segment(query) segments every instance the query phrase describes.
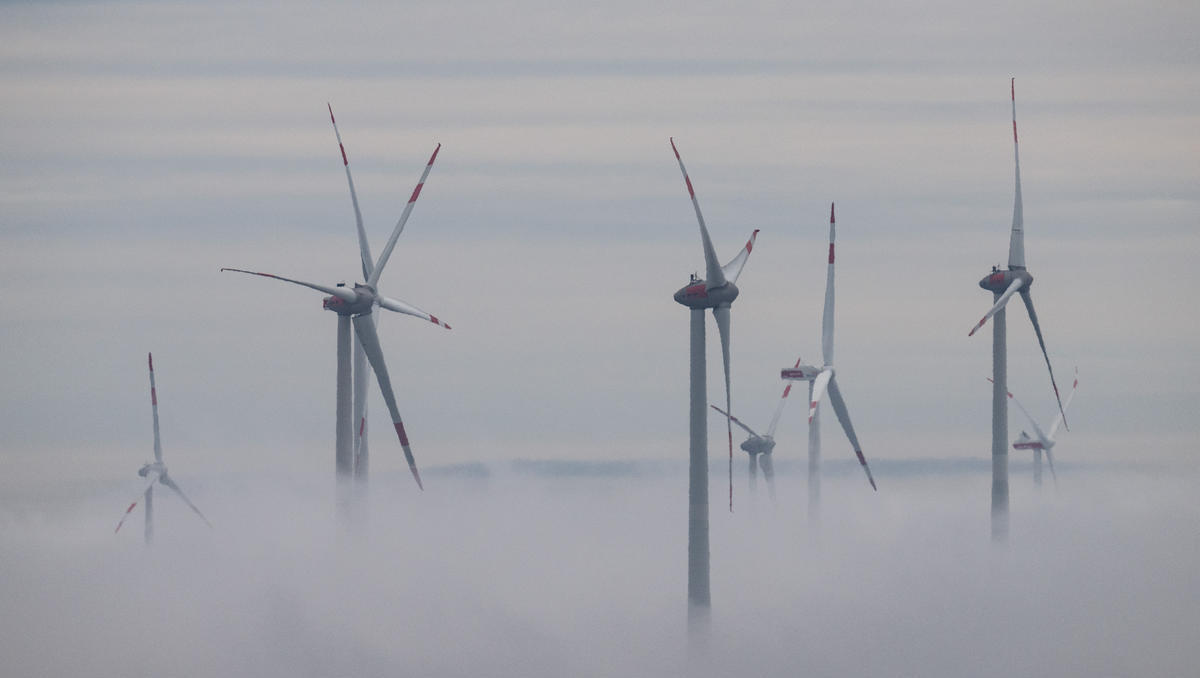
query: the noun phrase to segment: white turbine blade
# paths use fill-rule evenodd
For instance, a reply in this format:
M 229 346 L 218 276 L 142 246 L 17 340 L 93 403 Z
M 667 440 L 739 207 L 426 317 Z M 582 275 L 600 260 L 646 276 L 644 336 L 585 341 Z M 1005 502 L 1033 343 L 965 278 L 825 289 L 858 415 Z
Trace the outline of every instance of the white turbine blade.
M 722 267 L 722 271 L 727 280 L 736 283 L 753 248 L 759 229 L 755 229 L 743 249 L 735 257 Z
M 830 381 L 829 388 L 830 402 L 840 422 L 873 489 L 877 491 L 877 487 L 854 431 L 849 415 L 835 378 Z
M 431 322 L 447 329 L 451 329 L 449 325 L 443 322 L 436 317 L 406 302 L 399 300 L 381 296 L 377 298 L 380 306 L 388 310 L 405 314 L 420 318 Z
M 726 400 L 726 412 L 731 411 L 730 402 L 730 307 L 726 305 L 713 308 L 713 312 L 720 334 L 724 371 Z M 729 509 L 732 513 L 733 507 L 732 472 L 732 437 L 731 420 L 727 418 L 727 432 L 729 456 Z
M 736 417 L 715 405 L 710 405 L 710 407 L 728 418 L 734 423 L 751 435 L 757 437 L 761 437 L 740 420 Z
M 367 239 L 352 177 L 348 163 L 348 159 L 332 110 L 331 105 L 327 102 L 331 119 L 343 161 L 353 206 L 360 249 L 360 255 L 363 273 L 363 280 L 368 280 L 372 271 L 373 261 Z
M 793 382 L 789 381 L 785 387 L 767 431 L 767 436 L 773 438 L 777 425 L 780 419 L 783 409 L 791 390 Z M 802 359 L 799 356 L 793 369 L 798 368 Z
M 833 374 L 832 369 L 824 369 L 815 379 L 813 383 L 809 412 L 809 423 L 811 424 L 821 400 L 826 392 L 828 384 L 831 382 Z
M 1024 279 L 1016 278 L 1010 285 L 986 314 L 969 333 L 968 336 L 972 336 L 992 317 L 1007 304 L 1012 295 L 1024 286 Z
M 1010 390 L 1007 395 L 1030 423 L 1044 448 L 1048 449 L 1051 443 L 1050 440 L 1040 427 L 1035 419 L 1013 394 Z M 989 376 L 988 381 L 994 383 L 993 379 Z
M 220 268 L 221 271 L 241 272 L 247 274 L 270 278 L 287 282 L 307 287 L 311 289 L 317 290 L 338 298 L 348 303 L 352 303 L 357 300 L 357 294 L 351 289 L 343 287 L 331 287 L 313 283 L 301 281 L 267 273 L 257 272 L 233 268 Z
M 212 525 L 202 513 L 190 500 L 173 480 L 168 475 L 161 479 L 163 484 L 174 491 L 191 509 L 195 513 L 212 529 Z
M 1078 369 L 1076 366 L 1074 382 L 1066 400 L 1063 405 L 1063 411 L 1069 408 L 1077 390 L 1078 382 Z M 1055 418 L 1051 425 L 1048 435 L 1052 441 L 1059 427 L 1063 421 L 1063 414 L 1059 413 Z
M 706 289 L 711 289 L 725 285 L 726 281 L 724 272 L 719 265 L 715 251 L 708 232 L 689 176 L 679 153 L 671 137 L 671 144 L 682 173 L 699 222 L 706 267 Z
M 1065 411 L 1054 376 L 1053 370 L 1048 355 L 1045 345 L 1043 336 L 1035 309 L 1034 308 L 1029 290 L 1025 289 L 1021 291 L 1021 296 L 1027 310 L 1034 329 L 1049 372 L 1062 420 L 1063 425 L 1069 432 L 1069 426 L 1066 422 L 1065 415 Z
M 148 352 L 148 357 L 149 373 L 152 408 L 153 428 L 153 437 L 154 453 L 156 462 L 162 462 L 162 450 L 161 445 L 155 378 L 152 358 L 152 354 Z
M 1013 222 L 1010 243 L 1010 248 L 1008 265 L 1010 269 L 1025 269 L 1024 245 L 1023 240 L 1023 211 L 1020 176 L 1017 128 L 1015 109 L 1015 77 L 1011 82 L 1013 135 L 1014 139 L 1015 185 L 1015 192 Z
M 407 203 L 368 280 L 368 285 L 373 288 L 377 287 L 380 276 L 390 257 L 397 241 L 404 228 L 414 206 L 420 194 L 440 149 L 440 142 L 435 149 L 423 171 L 420 179 L 413 191 Z
M 114 531 L 114 535 L 120 530 L 127 518 L 133 511 L 146 493 L 158 479 L 158 472 L 149 472 L 146 477 L 147 481 L 144 486 L 135 499 L 128 507 L 122 516 Z
M 374 324 L 368 315 L 353 316 L 355 332 L 375 373 L 381 391 L 390 414 L 410 470 L 419 488 L 424 490 L 414 459 L 406 432 L 396 404 L 392 387 Z
M 834 302 L 835 298 L 834 291 L 834 266 L 835 258 L 834 254 L 835 232 L 834 204 L 831 204 L 828 260 L 827 271 L 826 292 L 824 304 L 822 323 L 822 348 L 824 365 L 829 366 L 833 364 L 834 345 L 833 341 L 834 333 Z

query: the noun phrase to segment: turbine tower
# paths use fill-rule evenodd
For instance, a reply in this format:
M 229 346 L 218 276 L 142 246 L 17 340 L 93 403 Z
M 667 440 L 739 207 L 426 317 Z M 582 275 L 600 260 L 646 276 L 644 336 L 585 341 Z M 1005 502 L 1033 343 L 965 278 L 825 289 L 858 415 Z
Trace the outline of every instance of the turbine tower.
M 1015 111 L 1015 77 L 1010 83 L 1011 90 L 1015 172 L 1015 187 L 1014 210 L 1007 270 L 994 266 L 991 272 L 978 283 L 981 288 L 993 292 L 995 303 L 968 334 L 972 335 L 993 316 L 992 472 L 991 531 L 994 542 L 1007 539 L 1009 506 L 1007 440 L 1007 367 L 1005 306 L 1014 293 L 1019 292 L 1034 329 L 1047 366 L 1064 425 L 1066 425 L 1065 414 L 1030 293 L 1033 277 L 1027 270 L 1024 253 L 1023 209 L 1020 178 L 1018 138 Z
M 146 480 L 145 486 L 138 496 L 144 503 L 144 538 L 147 545 L 151 544 L 153 539 L 153 491 L 156 481 L 174 491 L 211 529 L 211 524 L 200 511 L 188 498 L 169 475 L 162 458 L 156 390 L 152 354 L 148 354 L 148 359 L 153 425 L 153 446 L 155 461 L 142 466 L 137 473 Z M 114 534 L 118 532 L 127 518 L 137 506 L 139 499 L 135 499 L 128 507 L 114 530 Z
M 819 515 L 820 475 L 820 436 L 819 405 L 827 391 L 831 405 L 873 489 L 878 490 L 856 435 L 837 381 L 834 365 L 834 290 L 836 221 L 834 207 L 831 202 L 826 290 L 822 320 L 822 350 L 823 366 L 819 368 L 809 365 L 798 365 L 781 370 L 781 378 L 790 381 L 805 381 L 809 383 L 809 452 L 808 467 L 809 517 L 815 521 Z
M 749 460 L 749 486 L 751 493 L 756 491 L 758 469 L 761 466 L 771 500 L 775 502 L 775 492 L 772 454 L 775 444 L 774 434 L 793 384 L 789 382 L 784 390 L 765 434 L 761 435 L 757 433 L 736 417 L 726 412 L 716 405 L 710 405 L 713 409 L 725 416 L 748 433 L 750 437 L 741 443 L 740 448 L 748 453 Z M 796 367 L 800 366 L 801 360 L 797 359 Z
M 406 302 L 384 296 L 378 292 L 379 281 L 441 148 L 437 145 L 378 259 L 372 262 L 345 151 L 330 108 L 330 115 L 338 138 L 355 211 L 364 283 L 355 283 L 351 290 L 342 283 L 330 286 L 297 280 L 271 274 L 233 268 L 220 269 L 277 279 L 329 294 L 323 300 L 323 308 L 337 314 L 335 450 L 335 469 L 340 494 L 357 474 L 360 481 L 365 480 L 367 468 L 365 433 L 365 400 L 368 378 L 363 359 L 370 364 L 380 388 L 411 473 L 419 488 L 424 489 L 396 402 L 377 334 L 373 311 L 376 307 L 424 319 L 447 329 L 451 327 L 436 317 Z M 352 379 L 351 366 L 351 325 L 357 338 L 356 344 L 361 351 L 355 370 L 355 403 L 351 398 Z M 357 443 L 353 424 L 357 424 Z M 359 458 L 355 454 L 357 444 Z
M 689 628 L 699 630 L 707 627 L 711 607 L 709 563 L 707 409 L 705 339 L 705 309 L 712 309 L 721 339 L 726 395 L 726 412 L 730 411 L 730 371 L 729 366 L 730 308 L 739 293 L 736 283 L 752 249 L 758 230 L 754 230 L 745 246 L 736 257 L 723 266 L 719 264 L 687 171 L 672 138 L 671 144 L 684 178 L 698 220 L 705 261 L 705 279 L 692 275 L 688 284 L 675 293 L 674 300 L 690 309 L 690 409 L 688 580 L 688 606 Z M 730 478 L 732 474 L 732 422 L 727 416 L 727 434 L 729 445 Z M 730 479 L 730 510 L 732 511 L 732 484 Z

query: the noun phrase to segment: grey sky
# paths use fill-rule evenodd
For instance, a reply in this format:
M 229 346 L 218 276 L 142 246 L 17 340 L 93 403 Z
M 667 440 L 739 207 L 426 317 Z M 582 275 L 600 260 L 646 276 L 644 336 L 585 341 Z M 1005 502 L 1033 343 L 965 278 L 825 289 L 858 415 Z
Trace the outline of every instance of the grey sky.
M 695 223 L 666 139 L 677 137 L 722 258 L 730 258 L 753 228 L 763 228 L 733 320 L 734 410 L 750 422 L 768 417 L 779 390 L 778 367 L 818 353 L 827 203 L 839 204 L 838 374 L 869 457 L 986 455 L 990 338 L 965 336 L 989 301 L 974 283 L 1005 254 L 1013 191 L 1007 78 L 1017 79 L 1029 264 L 1052 358 L 1063 383 L 1078 363 L 1084 383 L 1072 421 L 1076 439 L 1117 458 L 1130 440 L 1187 440 L 1196 433 L 1199 328 L 1189 298 L 1200 253 L 1200 88 L 1193 4 L 1055 3 L 966 9 L 959 3 L 809 7 L 779 4 L 568 7 L 555 3 L 328 6 L 93 3 L 16 4 L 0 7 L 0 125 L 1 447 L 6 465 L 26 470 L 39 458 L 135 462 L 149 450 L 144 352 L 158 358 L 164 441 L 210 471 L 290 456 L 321 467 L 331 458 L 334 316 L 321 312 L 319 295 L 276 283 L 216 273 L 225 264 L 327 282 L 354 278 L 357 265 L 350 204 L 324 102 L 335 105 L 376 253 L 436 142 L 445 146 L 382 283 L 384 292 L 422 306 L 454 325 L 451 332 L 389 314 L 380 333 L 420 464 L 513 458 L 674 457 L 684 448 L 686 314 L 669 297 L 702 262 Z M 1053 401 L 1027 319 L 1010 321 L 1010 384 L 1036 413 L 1049 417 Z M 798 406 L 785 414 L 780 453 L 800 455 L 804 419 Z M 401 463 L 397 446 L 376 427 L 374 460 L 385 469 Z M 1155 453 L 1183 459 L 1188 449 L 1163 443 Z

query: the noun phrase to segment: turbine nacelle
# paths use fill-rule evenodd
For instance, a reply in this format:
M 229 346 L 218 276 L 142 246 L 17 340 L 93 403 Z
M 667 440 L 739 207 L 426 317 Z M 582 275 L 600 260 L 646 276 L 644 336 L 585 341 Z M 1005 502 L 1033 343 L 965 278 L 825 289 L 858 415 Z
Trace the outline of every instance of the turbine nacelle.
M 688 285 L 677 291 L 674 295 L 674 300 L 678 303 L 693 309 L 714 308 L 721 306 L 728 306 L 739 296 L 739 289 L 732 281 L 728 281 L 723 285 L 709 289 L 706 282 L 693 276 Z
M 979 287 L 997 294 L 1003 294 L 1016 279 L 1024 280 L 1021 289 L 1028 290 L 1033 281 L 1033 276 L 1023 269 L 1011 270 L 1004 270 L 994 267 L 992 272 L 979 281 Z
M 769 436 L 752 436 L 740 444 L 740 448 L 752 456 L 760 454 L 771 454 L 776 444 L 773 438 Z
M 822 368 L 810 365 L 798 365 L 788 368 L 783 368 L 780 373 L 781 379 L 789 381 L 813 381 L 821 372 Z

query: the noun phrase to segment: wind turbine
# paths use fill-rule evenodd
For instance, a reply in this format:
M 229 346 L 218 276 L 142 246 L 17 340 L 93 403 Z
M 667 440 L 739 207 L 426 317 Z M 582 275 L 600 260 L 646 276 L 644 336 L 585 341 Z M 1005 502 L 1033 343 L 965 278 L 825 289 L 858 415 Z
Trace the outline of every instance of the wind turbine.
M 153 491 L 156 481 L 174 491 L 211 529 L 211 524 L 200 511 L 187 497 L 167 472 L 167 468 L 163 462 L 159 426 L 155 381 L 152 354 L 148 354 L 149 374 L 153 424 L 155 462 L 144 464 L 137 474 L 147 480 L 145 486 L 138 496 L 143 499 L 145 519 L 144 539 L 148 546 L 153 540 Z M 139 500 L 135 499 L 126 510 L 116 527 L 114 534 L 118 532 L 125 521 L 137 505 Z
M 819 512 L 819 464 L 820 460 L 819 405 L 827 391 L 831 405 L 873 489 L 878 490 L 854 430 L 844 400 L 837 382 L 834 364 L 834 279 L 836 226 L 834 204 L 831 202 L 826 290 L 822 321 L 822 348 L 823 366 L 819 368 L 811 365 L 799 365 L 781 370 L 781 378 L 790 381 L 805 381 L 809 383 L 809 510 L 810 519 L 815 519 Z
M 1054 481 L 1057 487 L 1057 478 L 1054 467 L 1052 449 L 1056 443 L 1055 437 L 1059 427 L 1063 421 L 1063 413 L 1057 414 L 1051 424 L 1048 432 L 1044 432 L 1033 417 L 1014 395 L 1009 391 L 1006 395 L 1014 402 L 1030 423 L 1036 437 L 1030 436 L 1024 429 L 1012 446 L 1015 450 L 1033 450 L 1033 472 L 1035 484 L 1039 486 L 1042 484 L 1042 452 L 1045 452 Z M 1078 372 L 1076 367 L 1074 382 L 1066 400 L 1063 404 L 1063 411 L 1069 408 L 1077 389 L 1078 383 Z
M 706 624 L 711 606 L 709 564 L 707 413 L 705 337 L 704 309 L 712 309 L 721 338 L 726 394 L 726 412 L 730 411 L 730 371 L 729 367 L 730 307 L 739 294 L 736 282 L 753 247 L 758 231 L 754 230 L 743 249 L 723 267 L 719 264 L 687 171 L 672 138 L 671 144 L 684 178 L 699 224 L 706 269 L 705 280 L 692 275 L 689 283 L 674 294 L 675 301 L 691 309 L 690 334 L 690 410 L 688 581 L 689 620 L 693 626 Z M 730 477 L 729 504 L 732 512 L 732 421 L 727 417 Z
M 372 263 L 346 155 L 330 108 L 330 114 L 338 137 L 356 216 L 364 283 L 355 283 L 351 290 L 342 283 L 331 286 L 297 280 L 271 274 L 232 268 L 220 269 L 276 279 L 313 289 L 331 295 L 323 299 L 323 308 L 337 314 L 335 467 L 340 486 L 355 474 L 355 465 L 352 416 L 358 415 L 360 439 L 365 433 L 365 409 L 366 371 L 364 366 L 358 372 L 359 406 L 352 415 L 351 390 L 351 324 L 361 348 L 376 377 L 410 470 L 419 488 L 423 487 L 407 435 L 396 402 L 374 322 L 373 313 L 375 307 L 421 318 L 448 329 L 449 325 L 430 314 L 406 302 L 384 296 L 378 292 L 379 280 L 410 215 L 440 150 L 440 144 L 435 148 L 392 233 L 378 259 Z M 365 439 L 360 448 L 365 476 Z
M 1014 294 L 1019 292 L 1026 308 L 1043 354 L 1065 427 L 1065 414 L 1030 293 L 1033 277 L 1027 270 L 1024 255 L 1023 210 L 1020 177 L 1017 126 L 1015 116 L 1015 78 L 1010 82 L 1012 102 L 1015 174 L 1014 210 L 1007 271 L 993 265 L 992 272 L 979 281 L 980 288 L 993 292 L 995 303 L 968 334 L 972 335 L 993 317 L 992 469 L 993 473 L 991 512 L 992 540 L 1001 541 L 1007 538 L 1009 508 L 1007 442 L 1006 329 L 1005 306 Z
M 786 385 L 766 433 L 762 435 L 758 434 L 739 419 L 716 405 L 710 405 L 713 409 L 726 416 L 751 436 L 740 444 L 740 448 L 749 454 L 749 485 L 752 493 L 756 490 L 758 468 L 761 465 L 771 499 L 775 501 L 775 492 L 772 453 L 775 446 L 774 434 L 792 387 L 791 383 Z M 802 360 L 798 359 L 795 366 L 799 367 Z

